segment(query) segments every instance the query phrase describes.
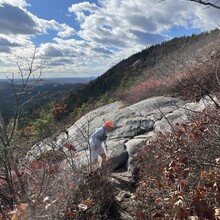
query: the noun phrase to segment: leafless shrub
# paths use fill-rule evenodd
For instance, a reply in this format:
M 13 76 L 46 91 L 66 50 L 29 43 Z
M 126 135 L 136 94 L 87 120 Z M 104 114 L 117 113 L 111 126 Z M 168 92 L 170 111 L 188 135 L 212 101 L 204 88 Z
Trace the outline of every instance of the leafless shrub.
M 168 219 L 172 218 L 179 219 L 188 219 L 193 216 L 200 218 L 211 219 L 217 219 L 215 213 L 215 209 L 219 208 L 220 204 L 219 202 L 220 194 L 219 188 L 220 184 L 219 179 L 220 174 L 219 153 L 219 128 L 220 123 L 219 118 L 219 110 L 215 108 L 203 110 L 202 114 L 191 114 L 191 121 L 187 124 L 181 124 L 176 127 L 175 133 L 161 133 L 158 137 L 143 148 L 136 158 L 136 164 L 139 169 L 139 184 L 136 191 L 137 212 L 135 214 L 138 219 L 152 219 L 159 217 L 162 219 Z
M 20 143 L 16 142 L 15 133 L 19 118 L 21 117 L 25 109 L 25 106 L 35 97 L 32 97 L 27 100 L 23 101 L 22 95 L 27 92 L 34 87 L 40 78 L 42 73 L 42 64 L 36 67 L 34 65 L 36 50 L 35 50 L 32 58 L 26 70 L 23 70 L 19 64 L 17 64 L 19 70 L 17 74 L 12 74 L 12 78 L 9 79 L 9 84 L 13 91 L 13 102 L 12 108 L 14 108 L 14 116 L 8 125 L 5 122 L 0 114 L 0 176 L 0 185 L 1 189 L 0 198 L 0 212 L 4 212 L 5 209 L 13 209 L 15 204 L 19 201 L 27 201 L 27 192 L 24 186 L 24 183 L 19 170 L 18 162 L 16 157 L 16 153 L 23 147 Z M 37 73 L 37 77 L 31 80 L 30 79 L 34 73 Z M 15 84 L 15 78 L 19 83 L 18 88 Z

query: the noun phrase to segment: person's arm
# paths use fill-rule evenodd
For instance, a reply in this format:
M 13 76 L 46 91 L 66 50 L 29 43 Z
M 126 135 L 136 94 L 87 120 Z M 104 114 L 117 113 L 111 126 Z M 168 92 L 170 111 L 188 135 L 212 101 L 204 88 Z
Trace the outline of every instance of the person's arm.
M 106 151 L 107 149 L 107 145 L 106 141 L 103 141 Z
M 103 129 L 101 128 L 97 129 L 91 136 L 92 141 L 93 145 L 95 145 L 99 143 L 101 141 L 97 138 L 101 136 L 102 136 L 103 132 Z

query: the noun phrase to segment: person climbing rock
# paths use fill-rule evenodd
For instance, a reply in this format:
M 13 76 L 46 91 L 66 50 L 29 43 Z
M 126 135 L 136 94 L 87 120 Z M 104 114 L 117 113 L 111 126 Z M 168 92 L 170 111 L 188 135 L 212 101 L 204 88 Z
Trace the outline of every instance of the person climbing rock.
M 98 158 L 100 155 L 101 159 L 101 166 L 106 162 L 107 158 L 107 146 L 106 142 L 107 136 L 108 133 L 114 130 L 115 127 L 111 121 L 106 121 L 102 126 L 95 130 L 94 134 L 93 132 L 92 134 L 89 141 L 89 145 L 91 160 L 93 165 L 98 166 Z

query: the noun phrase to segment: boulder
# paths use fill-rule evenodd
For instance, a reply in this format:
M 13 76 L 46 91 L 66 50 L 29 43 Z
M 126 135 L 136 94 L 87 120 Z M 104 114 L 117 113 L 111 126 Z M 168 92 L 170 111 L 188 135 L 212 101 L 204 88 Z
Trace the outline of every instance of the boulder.
M 110 150 L 108 150 L 109 155 L 109 159 L 111 163 L 111 169 L 114 170 L 124 166 L 127 162 L 128 158 L 128 153 L 127 151 L 124 143 L 119 141 L 120 142 L 114 141 L 109 141 Z
M 49 148 L 53 147 L 53 149 L 61 149 L 66 150 L 62 147 L 67 143 L 74 144 L 79 152 L 81 158 L 80 162 L 85 161 L 82 163 L 88 163 L 88 151 L 82 151 L 79 149 L 85 149 L 88 145 L 88 141 L 90 136 L 97 128 L 101 126 L 105 120 L 112 120 L 116 126 L 116 129 L 108 135 L 107 141 L 109 158 L 112 162 L 114 170 L 120 167 L 126 165 L 127 169 L 133 169 L 132 164 L 133 158 L 137 151 L 145 143 L 152 138 L 156 136 L 158 132 L 163 131 L 172 132 L 172 128 L 177 124 L 175 123 L 188 122 L 190 112 L 202 111 L 204 108 L 213 103 L 210 99 L 206 97 L 197 103 L 187 103 L 177 98 L 160 96 L 158 97 L 153 97 L 139 102 L 130 106 L 124 106 L 122 102 L 115 102 L 92 111 L 82 117 L 64 132 L 63 132 L 54 139 L 49 139 L 34 146 L 31 152 L 28 152 L 36 155 Z

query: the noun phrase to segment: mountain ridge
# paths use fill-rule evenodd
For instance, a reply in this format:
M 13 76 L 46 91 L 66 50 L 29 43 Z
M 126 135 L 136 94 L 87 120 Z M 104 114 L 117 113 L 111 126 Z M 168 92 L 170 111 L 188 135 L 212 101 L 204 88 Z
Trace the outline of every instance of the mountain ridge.
M 84 103 L 92 103 L 100 101 L 106 104 L 117 99 L 119 94 L 124 90 L 133 86 L 141 81 L 151 78 L 162 78 L 170 75 L 174 72 L 182 68 L 183 63 L 189 63 L 193 66 L 193 60 L 192 56 L 200 57 L 203 60 L 210 56 L 210 55 L 215 48 L 215 44 L 219 37 L 220 33 L 219 29 L 216 29 L 209 32 L 204 32 L 198 35 L 186 36 L 175 38 L 169 41 L 162 42 L 161 44 L 153 45 L 121 61 L 105 72 L 105 73 L 93 80 L 85 86 L 78 89 L 75 95 L 71 94 L 67 100 L 68 103 L 72 103 L 72 106 L 79 107 Z

